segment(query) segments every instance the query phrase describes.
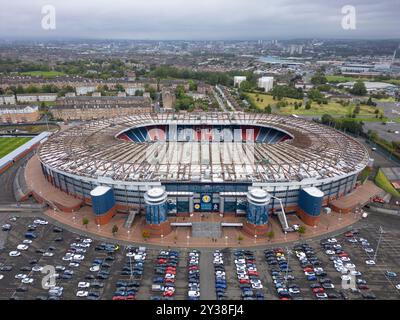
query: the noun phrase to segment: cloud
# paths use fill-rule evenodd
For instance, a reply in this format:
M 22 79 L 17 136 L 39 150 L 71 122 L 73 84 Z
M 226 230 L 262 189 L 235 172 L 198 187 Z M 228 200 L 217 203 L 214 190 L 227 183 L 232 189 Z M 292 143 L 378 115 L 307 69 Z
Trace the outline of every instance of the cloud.
M 397 16 L 400 11 L 400 0 L 382 0 L 378 2 L 374 0 L 244 0 L 92 0 L 9 0 L 0 0 L 1 9 L 0 16 L 0 37 L 103 38 L 154 39 L 249 39 L 332 37 L 378 38 L 400 38 L 400 21 Z M 41 28 L 41 7 L 46 4 L 51 4 L 57 9 L 57 30 L 47 31 Z M 341 8 L 345 5 L 353 5 L 357 11 L 357 30 L 345 31 L 341 28 Z

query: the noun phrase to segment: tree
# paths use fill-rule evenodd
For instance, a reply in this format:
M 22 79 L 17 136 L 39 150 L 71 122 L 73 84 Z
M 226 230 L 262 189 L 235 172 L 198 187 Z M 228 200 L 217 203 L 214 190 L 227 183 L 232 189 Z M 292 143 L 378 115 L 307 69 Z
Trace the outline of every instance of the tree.
M 355 94 L 353 95 L 363 96 L 367 94 L 367 90 L 365 85 L 363 81 L 357 81 L 353 86 L 353 87 L 350 91 L 350 93 Z
M 89 219 L 87 217 L 83 217 L 82 222 L 82 223 L 85 227 L 86 228 L 87 228 L 89 223 Z
M 274 237 L 275 235 L 273 231 L 272 230 L 268 232 L 267 235 L 267 236 L 270 242 Z
M 325 75 L 322 71 L 318 71 L 311 79 L 311 83 L 314 85 L 322 85 L 327 83 L 327 79 Z
M 272 109 L 270 104 L 269 103 L 265 109 L 265 111 L 267 114 L 271 114 L 272 113 Z
M 310 110 L 312 105 L 311 101 L 309 100 L 308 100 L 305 106 L 306 111 L 307 110 Z
M 237 238 L 240 245 L 240 242 L 244 240 L 244 237 L 241 235 L 240 234 Z
M 112 228 L 112 233 L 114 237 L 115 235 L 118 231 L 119 229 L 117 225 L 114 225 Z
M 299 235 L 304 235 L 306 231 L 306 227 L 302 225 L 302 226 L 299 227 L 298 231 Z
M 146 240 L 151 237 L 149 236 L 151 235 L 149 230 L 143 230 L 142 233 L 142 237 Z

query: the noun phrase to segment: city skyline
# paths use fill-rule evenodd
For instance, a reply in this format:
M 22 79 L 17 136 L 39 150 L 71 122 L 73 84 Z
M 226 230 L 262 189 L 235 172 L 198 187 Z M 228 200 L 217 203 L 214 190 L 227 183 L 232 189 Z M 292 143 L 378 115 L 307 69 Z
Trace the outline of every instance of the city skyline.
M 369 0 L 358 0 L 351 3 L 340 0 L 328 3 L 318 0 L 306 1 L 283 0 L 264 1 L 260 0 L 247 1 L 205 0 L 200 3 L 191 1 L 176 0 L 168 1 L 151 0 L 146 2 L 118 0 L 114 1 L 86 1 L 82 3 L 75 0 L 62 3 L 39 0 L 28 1 L 19 0 L 7 4 L 7 9 L 0 12 L 0 38 L 7 39 L 96 39 L 159 40 L 239 40 L 317 38 L 344 39 L 375 39 L 380 38 L 389 39 L 400 38 L 400 24 L 396 16 L 400 8 L 400 2 L 393 0 L 384 0 L 378 4 Z M 342 7 L 352 5 L 356 10 L 356 30 L 343 30 L 342 23 L 343 16 Z M 53 5 L 55 9 L 56 25 L 55 30 L 46 30 L 42 28 L 42 20 L 45 15 L 41 10 L 44 5 Z

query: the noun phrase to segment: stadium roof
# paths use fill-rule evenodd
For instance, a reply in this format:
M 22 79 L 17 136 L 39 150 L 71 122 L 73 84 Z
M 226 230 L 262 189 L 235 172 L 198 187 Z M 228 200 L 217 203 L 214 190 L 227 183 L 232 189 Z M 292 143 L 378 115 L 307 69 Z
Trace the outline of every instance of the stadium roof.
M 106 177 L 115 181 L 148 182 L 215 182 L 276 182 L 315 181 L 347 175 L 361 171 L 367 165 L 369 158 L 366 148 L 353 138 L 331 128 L 299 118 L 275 115 L 238 113 L 233 116 L 227 113 L 202 113 L 198 114 L 142 114 L 114 119 L 96 121 L 69 129 L 52 136 L 41 148 L 39 154 L 42 163 L 48 167 L 72 175 L 96 179 Z M 199 125 L 229 125 L 264 126 L 287 132 L 295 138 L 275 144 L 255 143 L 223 143 L 169 142 L 163 144 L 151 142 L 137 143 L 125 141 L 115 138 L 121 133 L 131 128 L 147 126 L 163 126 L 172 124 Z M 154 162 L 149 160 L 150 155 L 157 155 L 158 161 Z

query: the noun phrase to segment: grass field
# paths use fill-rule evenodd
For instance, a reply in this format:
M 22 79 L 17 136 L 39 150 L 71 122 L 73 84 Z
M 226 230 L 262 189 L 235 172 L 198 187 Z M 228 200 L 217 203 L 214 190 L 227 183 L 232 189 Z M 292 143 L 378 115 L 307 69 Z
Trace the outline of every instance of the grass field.
M 366 81 L 370 81 L 374 82 L 376 80 L 372 79 L 365 78 L 346 76 L 338 76 L 334 75 L 332 76 L 326 76 L 328 82 L 332 83 L 336 83 L 351 82 L 359 80 Z M 391 79 L 387 80 L 380 80 L 377 82 L 381 82 L 388 83 L 396 85 L 400 85 L 400 79 Z
M 21 75 L 32 76 L 40 76 L 46 78 L 53 78 L 58 76 L 62 76 L 66 74 L 62 72 L 52 71 L 30 71 L 28 72 L 24 72 L 20 73 Z
M 0 158 L 1 158 L 8 154 L 22 145 L 32 139 L 28 137 L 27 138 L 23 137 L 24 138 L 6 138 L 0 137 Z
M 329 114 L 333 116 L 346 116 L 352 113 L 356 105 L 343 106 L 337 102 L 332 101 L 325 105 L 325 104 L 320 105 L 314 102 L 312 104 L 310 109 L 308 110 L 305 109 L 304 105 L 300 108 L 296 110 L 293 103 L 297 102 L 303 103 L 303 101 L 298 99 L 283 98 L 282 100 L 290 104 L 286 107 L 276 110 L 272 109 L 277 113 L 285 115 L 289 115 L 293 114 L 300 115 L 310 115 L 308 116 L 318 115 Z M 249 93 L 248 95 L 256 107 L 263 110 L 269 105 L 274 108 L 278 101 L 273 99 L 272 95 L 262 94 L 257 95 L 253 93 Z M 363 105 L 360 108 L 360 112 L 357 116 L 366 117 L 374 117 L 375 107 Z M 256 101 L 258 97 L 259 101 Z
M 375 181 L 376 185 L 385 191 L 396 197 L 400 197 L 400 193 L 396 190 L 388 179 L 385 175 L 382 170 L 379 170 L 375 178 Z

